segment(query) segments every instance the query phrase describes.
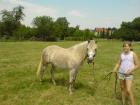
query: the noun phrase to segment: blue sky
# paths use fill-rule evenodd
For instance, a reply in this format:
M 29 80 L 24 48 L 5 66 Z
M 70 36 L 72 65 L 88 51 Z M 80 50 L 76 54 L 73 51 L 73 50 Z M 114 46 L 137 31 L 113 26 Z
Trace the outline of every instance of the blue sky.
M 136 17 L 140 16 L 140 0 L 0 0 L 0 10 L 5 9 L 9 9 L 9 10 L 18 5 L 22 5 L 26 8 L 25 9 L 24 11 L 26 16 L 23 22 L 23 23 L 27 25 L 31 25 L 32 19 L 37 16 L 40 16 L 45 15 L 50 16 L 54 18 L 54 20 L 59 17 L 66 17 L 70 23 L 70 26 L 74 26 L 79 25 L 82 29 L 86 28 L 90 28 L 93 29 L 96 27 L 120 27 L 122 21 L 131 21 Z

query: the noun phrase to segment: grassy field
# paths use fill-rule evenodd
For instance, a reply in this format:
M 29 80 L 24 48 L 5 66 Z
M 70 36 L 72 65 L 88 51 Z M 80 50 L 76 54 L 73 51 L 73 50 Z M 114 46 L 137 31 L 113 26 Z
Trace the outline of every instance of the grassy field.
M 50 74 L 48 69 L 45 74 L 45 79 L 43 83 L 40 83 L 36 78 L 36 71 L 40 58 L 41 52 L 43 48 L 49 45 L 55 44 L 64 47 L 69 47 L 80 42 L 73 42 L 75 41 L 69 42 L 0 42 L 0 105 L 120 105 L 120 94 L 119 85 L 117 85 L 117 97 L 115 97 L 114 90 L 114 77 L 112 76 L 110 81 L 103 80 L 103 78 L 106 74 L 112 70 L 122 49 L 122 42 L 118 41 L 98 41 L 98 49 L 96 58 L 95 63 L 95 67 L 93 70 L 91 65 L 89 65 L 85 62 L 81 67 L 76 81 L 74 94 L 69 96 L 68 87 L 68 71 L 66 70 L 57 69 L 55 72 L 55 76 L 57 84 L 55 87 L 50 80 Z M 135 76 L 134 83 L 134 93 L 135 97 L 136 105 L 140 105 L 140 70 L 137 70 L 134 75 Z M 140 54 L 140 44 L 133 44 L 134 50 L 137 54 Z

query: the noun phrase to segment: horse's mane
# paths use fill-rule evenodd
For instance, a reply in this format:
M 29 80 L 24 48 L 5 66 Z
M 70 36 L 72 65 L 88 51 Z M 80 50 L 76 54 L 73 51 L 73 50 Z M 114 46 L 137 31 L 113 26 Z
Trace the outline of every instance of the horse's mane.
M 87 45 L 86 43 L 88 42 L 86 41 L 83 42 L 78 44 L 77 44 L 68 48 L 70 50 L 81 50 L 79 49 L 83 48 L 84 45 Z

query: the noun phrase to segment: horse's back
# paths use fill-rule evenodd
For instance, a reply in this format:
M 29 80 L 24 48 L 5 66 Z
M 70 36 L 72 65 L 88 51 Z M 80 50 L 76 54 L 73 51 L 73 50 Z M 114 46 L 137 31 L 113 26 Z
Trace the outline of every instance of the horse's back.
M 78 64 L 75 62 L 75 56 L 67 49 L 54 45 L 53 45 L 51 46 L 46 47 L 43 51 L 43 55 L 45 55 L 45 59 L 47 59 L 47 61 L 48 61 L 54 64 L 54 65 L 66 68 L 70 66 L 68 65 L 71 65 L 72 62 L 72 65 Z
M 52 46 L 47 46 L 47 47 L 43 49 L 43 52 L 49 51 L 53 52 L 54 50 L 54 52 L 59 51 L 65 51 L 66 49 L 56 45 L 50 45 Z

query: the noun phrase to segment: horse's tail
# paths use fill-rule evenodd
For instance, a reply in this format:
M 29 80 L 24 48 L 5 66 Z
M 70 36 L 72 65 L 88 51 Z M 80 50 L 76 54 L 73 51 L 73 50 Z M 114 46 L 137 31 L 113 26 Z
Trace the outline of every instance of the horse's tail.
M 42 57 L 44 56 L 41 56 L 41 59 L 39 64 L 38 67 L 36 74 L 37 74 L 37 78 L 41 81 L 42 81 L 43 71 L 44 67 L 43 66 L 43 58 Z

